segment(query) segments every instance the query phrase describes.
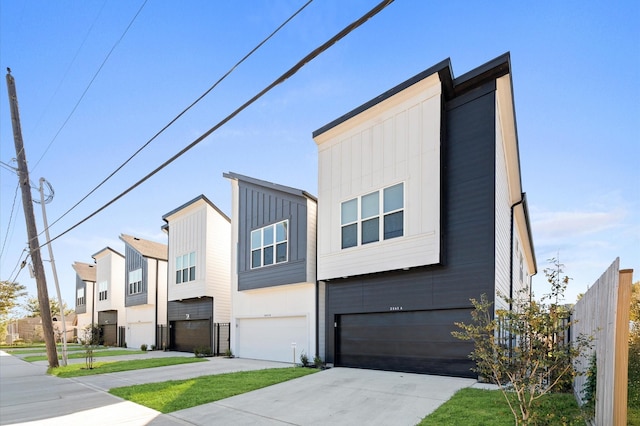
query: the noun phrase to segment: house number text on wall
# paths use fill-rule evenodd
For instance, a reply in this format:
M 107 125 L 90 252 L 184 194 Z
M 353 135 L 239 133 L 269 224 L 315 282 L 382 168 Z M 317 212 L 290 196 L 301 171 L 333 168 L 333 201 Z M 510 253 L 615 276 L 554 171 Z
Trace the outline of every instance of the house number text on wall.
M 401 306 L 392 306 L 388 309 L 391 311 L 402 311 L 403 309 L 403 307 Z

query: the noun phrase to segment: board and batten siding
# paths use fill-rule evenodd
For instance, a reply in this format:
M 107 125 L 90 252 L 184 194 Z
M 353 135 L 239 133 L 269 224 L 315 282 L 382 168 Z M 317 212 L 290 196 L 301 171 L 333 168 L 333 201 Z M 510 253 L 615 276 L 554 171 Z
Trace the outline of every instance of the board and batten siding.
M 511 241 L 511 203 L 509 195 L 509 184 L 507 171 L 504 145 L 505 141 L 503 137 L 500 114 L 496 114 L 496 118 L 495 183 L 495 296 L 495 309 L 508 309 L 509 307 L 503 298 L 510 296 L 510 281 L 511 267 L 510 263 Z M 496 109 L 498 101 L 496 97 Z
M 314 138 L 319 150 L 319 198 L 318 228 L 322 230 L 318 236 L 318 279 L 322 280 L 440 263 L 440 163 L 442 90 L 439 77 L 436 73 L 381 102 L 375 106 L 323 133 Z M 404 183 L 404 236 L 343 250 L 341 246 L 341 203 L 399 183 Z
M 106 249 L 93 256 L 96 261 L 96 294 L 95 298 L 96 306 L 96 311 L 102 311 L 117 310 L 119 318 L 124 318 L 125 312 L 124 300 L 125 290 L 125 260 L 122 255 L 110 249 Z M 100 301 L 98 295 L 100 282 L 107 282 L 108 287 L 107 300 Z
M 207 296 L 221 299 L 222 316 L 228 315 L 229 305 L 228 298 L 230 250 L 230 225 L 227 220 L 204 201 L 200 200 L 186 207 L 178 213 L 169 218 L 169 260 L 168 271 L 169 281 L 168 300 L 176 300 Z M 177 284 L 175 278 L 175 264 L 177 256 L 195 252 L 196 256 L 196 280 Z
M 303 196 L 297 196 L 290 193 L 256 185 L 242 180 L 238 180 L 237 198 L 238 204 L 238 255 L 237 259 L 238 283 L 238 290 L 246 290 L 297 283 L 308 282 L 312 278 L 314 283 L 316 278 L 308 273 L 308 268 L 313 259 L 309 259 L 310 246 L 315 244 L 315 226 L 311 230 L 309 222 L 309 217 L 314 216 L 312 227 L 315 223 L 315 202 Z M 251 254 L 250 237 L 252 231 L 288 219 L 288 257 L 287 262 L 251 269 Z M 312 203 L 313 212 L 308 210 Z M 308 240 L 313 234 L 313 241 Z
M 141 305 L 150 303 L 149 281 L 148 260 L 136 250 L 125 244 L 125 306 L 128 307 Z M 138 269 L 142 269 L 142 292 L 135 294 L 129 294 L 129 273 Z

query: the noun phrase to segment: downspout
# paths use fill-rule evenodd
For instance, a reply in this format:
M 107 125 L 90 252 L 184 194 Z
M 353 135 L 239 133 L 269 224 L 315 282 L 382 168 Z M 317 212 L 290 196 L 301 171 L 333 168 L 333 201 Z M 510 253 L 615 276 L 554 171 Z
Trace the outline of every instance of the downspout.
M 155 342 L 154 346 L 157 351 L 158 349 L 158 338 L 157 340 L 158 334 L 158 287 L 159 281 L 158 277 L 159 271 L 159 260 L 155 259 L 155 268 L 156 270 L 155 277 L 155 325 L 154 342 Z
M 512 298 L 513 300 L 513 265 L 514 261 L 513 257 L 514 243 L 514 211 L 515 207 L 523 203 L 524 199 L 523 194 L 521 194 L 521 198 L 518 202 L 514 203 L 511 207 L 510 230 L 510 268 L 509 291 L 509 311 L 512 311 L 513 307 Z

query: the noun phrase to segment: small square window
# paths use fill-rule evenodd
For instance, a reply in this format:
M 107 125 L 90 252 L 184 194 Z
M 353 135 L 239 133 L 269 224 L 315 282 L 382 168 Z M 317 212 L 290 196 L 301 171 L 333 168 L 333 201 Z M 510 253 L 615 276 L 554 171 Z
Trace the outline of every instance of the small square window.
M 343 249 L 356 246 L 357 244 L 357 223 L 356 223 L 342 227 L 342 247 Z

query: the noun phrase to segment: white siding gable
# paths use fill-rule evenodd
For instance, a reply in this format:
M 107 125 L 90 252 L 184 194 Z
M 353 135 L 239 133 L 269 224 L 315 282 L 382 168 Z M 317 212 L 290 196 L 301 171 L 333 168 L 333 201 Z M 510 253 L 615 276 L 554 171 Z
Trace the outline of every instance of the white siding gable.
M 319 152 L 319 168 L 318 257 L 318 276 L 319 280 L 440 263 L 440 192 L 441 86 L 438 74 L 434 74 L 315 137 Z M 345 249 L 341 249 L 341 203 L 398 183 L 404 183 L 404 221 L 403 236 Z

